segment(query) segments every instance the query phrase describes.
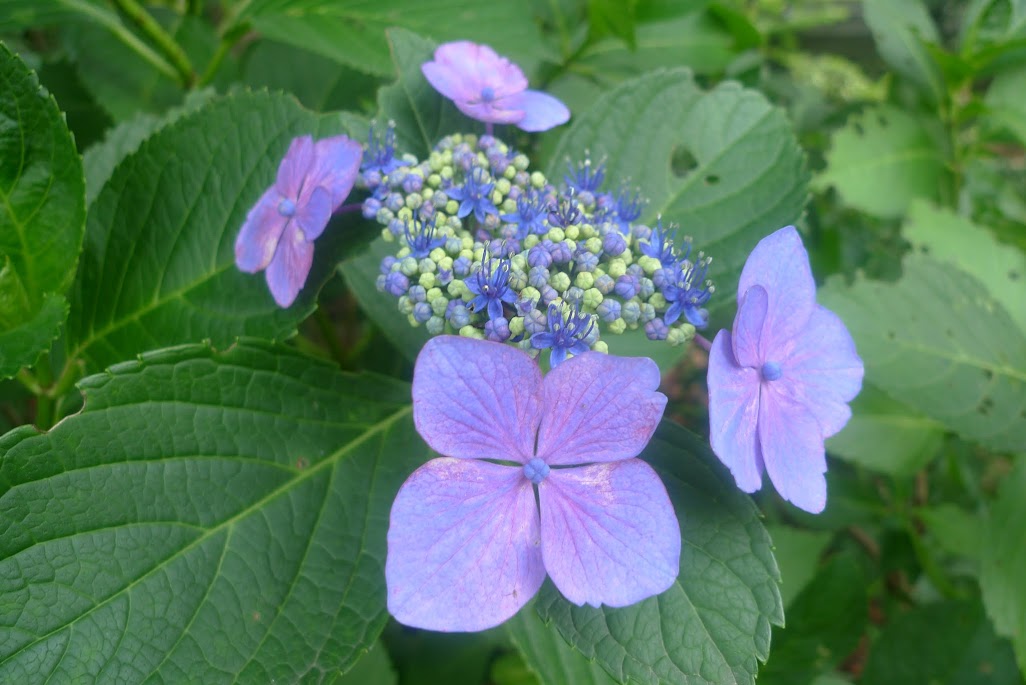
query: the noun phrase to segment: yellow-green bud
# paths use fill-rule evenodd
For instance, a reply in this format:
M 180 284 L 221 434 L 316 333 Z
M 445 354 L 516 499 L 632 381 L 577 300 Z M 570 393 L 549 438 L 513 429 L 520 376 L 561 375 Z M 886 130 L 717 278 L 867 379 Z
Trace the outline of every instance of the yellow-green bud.
M 576 251 L 577 247 L 576 241 L 568 238 L 564 241 L 572 255 Z
M 580 231 L 577 225 L 570 225 L 565 228 L 564 231 L 566 238 L 574 240 L 578 239 L 580 235 Z
M 512 161 L 512 164 L 517 171 L 523 171 L 527 169 L 529 165 L 529 160 L 527 156 L 521 153 L 515 155 Z
M 465 283 L 459 279 L 454 279 L 447 287 L 447 291 L 452 298 L 461 298 L 467 290 Z
M 395 236 L 392 233 L 388 228 L 383 228 L 381 234 L 382 239 L 386 242 L 392 242 L 396 240 Z
M 497 205 L 501 203 L 504 197 L 502 193 L 497 189 L 493 190 L 490 198 L 493 204 Z
M 413 214 L 412 210 L 408 207 L 404 206 L 396 212 L 396 217 L 404 222 L 408 222 L 413 218 Z
M 405 208 L 414 209 L 420 208 L 423 203 L 423 197 L 418 193 L 411 193 L 405 197 Z
M 674 347 L 686 344 L 694 338 L 695 334 L 695 327 L 689 323 L 685 323 L 677 326 L 670 326 L 667 337 L 667 342 Z
M 577 287 L 587 290 L 593 287 L 594 283 L 594 276 L 589 272 L 581 272 L 576 275 L 574 283 Z
M 608 267 L 608 274 L 613 278 L 618 278 L 626 273 L 627 264 L 620 258 L 616 258 L 611 260 Z
M 417 282 L 422 286 L 427 289 L 433 288 L 436 283 L 436 277 L 434 273 L 428 272 L 422 272 Z
M 447 256 L 443 248 L 437 247 L 432 250 L 429 254 L 430 260 L 437 264 Z
M 463 326 L 459 331 L 459 335 L 466 337 L 482 340 L 484 337 L 483 331 L 471 325 Z
M 530 179 L 531 184 L 534 188 L 539 189 L 543 188 L 546 184 L 546 180 L 544 175 L 540 171 L 536 171 L 531 174 Z
M 461 237 L 462 242 L 462 246 L 463 250 L 472 250 L 474 246 L 474 241 L 472 237 L 468 235 L 465 235 Z
M 570 278 L 566 273 L 560 272 L 556 272 L 549 277 L 549 285 L 553 287 L 558 292 L 562 292 L 568 289 L 571 285 Z
M 503 201 L 503 202 L 499 209 L 501 214 L 513 214 L 516 210 L 516 201 L 508 198 Z
M 411 249 L 407 246 L 403 246 L 397 251 L 396 258 L 400 261 L 411 255 Z
M 445 208 L 445 213 L 450 216 L 453 216 L 457 214 L 459 207 L 459 203 L 455 200 L 450 200 L 447 201 Z
M 529 301 L 540 302 L 541 296 L 540 291 L 530 285 L 521 290 L 520 295 L 521 299 L 525 299 Z
M 516 316 L 509 320 L 508 327 L 513 337 L 524 333 L 524 317 Z
M 418 261 L 419 272 L 424 273 L 434 273 L 436 269 L 436 263 L 430 258 L 424 258 Z
M 428 177 L 428 182 L 436 186 L 440 184 L 440 176 L 437 184 L 431 181 L 432 177 L 435 177 L 445 164 L 443 155 L 442 155 L 437 152 L 432 152 L 429 157 L 428 161 L 428 165 L 431 170 L 436 173 Z
M 511 260 L 511 265 L 513 269 L 525 272 L 529 270 L 528 261 L 522 252 L 513 256 Z
M 511 189 L 511 185 L 508 179 L 504 178 L 499 178 L 495 183 L 495 190 L 502 196 L 508 195 Z
M 637 262 L 642 268 L 644 272 L 647 276 L 653 276 L 651 275 L 662 266 L 658 259 L 644 255 L 643 255 L 638 258 Z
M 435 191 L 430 187 L 422 187 L 421 194 L 425 201 L 430 200 L 433 196 Z
M 604 299 L 604 297 L 598 289 L 594 288 L 589 288 L 584 291 L 583 302 L 584 306 L 592 309 L 596 309 L 601 304 Z
M 585 242 L 585 246 L 588 251 L 593 254 L 597 255 L 601 253 L 602 249 L 602 240 L 597 237 L 590 237 Z
M 508 180 L 512 180 L 515 176 L 518 170 L 512 165 L 508 165 L 503 171 L 503 177 Z
M 419 273 L 419 266 L 417 260 L 412 257 L 408 256 L 403 258 L 401 264 L 401 269 L 404 274 L 409 277 L 413 277 Z
M 610 332 L 618 335 L 624 333 L 627 327 L 626 321 L 622 318 L 618 318 L 612 322 L 608 324 L 607 329 Z
M 523 242 L 524 250 L 528 250 L 536 245 L 540 242 L 541 238 L 537 235 L 532 233 L 526 236 Z
M 608 346 L 603 340 L 598 340 L 592 345 L 591 350 L 604 354 L 608 354 Z
M 408 314 L 407 317 L 409 324 L 413 327 L 418 327 L 421 325 L 419 321 L 417 321 L 413 314 Z
M 453 258 L 446 255 L 436 261 L 440 270 L 451 271 L 453 267 Z
M 437 298 L 443 297 L 443 294 L 440 288 L 436 287 L 432 287 L 427 289 L 426 296 L 426 301 L 433 302 Z
M 398 308 L 401 313 L 408 315 L 412 314 L 414 304 L 408 296 L 404 295 L 399 297 L 398 304 Z
M 625 264 L 629 264 L 633 262 L 633 256 L 630 250 L 627 249 L 619 255 L 619 258 L 623 260 Z
M 441 295 L 441 291 L 436 288 L 432 288 L 433 291 L 437 291 L 440 295 L 431 298 L 429 290 L 429 301 L 434 315 L 439 316 L 444 316 L 448 306 L 449 300 Z
M 438 173 L 434 173 L 428 176 L 427 182 L 429 186 L 436 189 L 441 187 L 442 183 L 442 176 Z M 434 170 L 437 171 L 437 169 Z
M 592 224 L 588 223 L 583 223 L 578 226 L 580 231 L 580 235 L 582 239 L 589 239 L 596 236 L 596 229 Z
M 556 227 L 552 227 L 546 235 L 545 237 L 550 240 L 554 243 L 563 241 L 566 237 L 564 232 L 562 228 Z
M 657 310 L 663 309 L 667 306 L 667 302 L 664 296 L 661 293 L 657 292 L 652 294 L 648 301 L 649 304 Z

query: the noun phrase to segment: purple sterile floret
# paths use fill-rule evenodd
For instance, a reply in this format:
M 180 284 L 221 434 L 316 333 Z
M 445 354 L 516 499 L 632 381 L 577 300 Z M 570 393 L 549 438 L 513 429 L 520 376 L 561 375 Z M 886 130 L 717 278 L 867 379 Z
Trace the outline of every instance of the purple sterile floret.
M 572 187 L 567 194 L 561 197 L 549 207 L 548 219 L 551 226 L 563 228 L 573 225 L 579 224 L 584 220 L 584 215 L 576 198 L 574 189 Z
M 385 129 L 384 135 L 380 134 L 375 124 L 370 125 L 368 136 L 368 141 L 361 168 L 363 174 L 366 179 L 369 173 L 375 173 L 379 175 L 386 175 L 403 166 L 403 162 L 395 157 L 395 122 L 389 122 Z
M 672 325 L 683 314 L 689 322 L 697 328 L 704 328 L 708 322 L 708 313 L 704 306 L 710 298 L 714 289 L 705 278 L 710 260 L 701 254 L 697 263 L 687 258 L 690 251 L 690 247 L 681 258 L 673 265 L 671 277 L 664 280 L 661 291 L 669 305 L 664 316 L 665 324 Z
M 465 41 L 444 43 L 435 50 L 434 59 L 421 65 L 422 72 L 431 85 L 467 116 L 489 124 L 513 124 L 526 131 L 543 131 L 566 122 L 571 114 L 560 100 L 543 92 L 527 89 L 528 82 L 520 68 L 504 57 L 499 56 L 488 46 Z
M 589 349 L 585 340 L 591 332 L 595 322 L 591 315 L 581 313 L 578 306 L 564 303 L 551 302 L 548 307 L 547 322 L 547 331 L 533 334 L 530 339 L 533 349 L 551 349 L 550 358 L 550 367 L 555 368 L 567 359 L 568 355 L 581 355 Z
M 449 187 L 446 191 L 450 198 L 461 202 L 457 214 L 458 218 L 463 218 L 473 213 L 478 222 L 483 222 L 488 215 L 498 215 L 498 211 L 491 199 L 494 182 L 489 182 L 487 171 L 479 167 L 475 167 L 467 176 L 463 186 L 457 186 Z
M 624 186 L 617 193 L 615 197 L 614 218 L 620 232 L 624 235 L 629 235 L 631 231 L 631 223 L 638 220 L 640 218 L 644 202 L 638 190 L 631 191 Z
M 503 302 L 512 305 L 516 302 L 516 293 L 509 287 L 508 282 L 511 265 L 508 259 L 496 259 L 490 258 L 485 260 L 480 268 L 465 280 L 466 288 L 476 296 L 470 303 L 470 309 L 475 312 L 487 311 L 489 320 L 494 320 L 503 316 Z
M 517 225 L 516 239 L 523 240 L 528 234 L 544 234 L 548 229 L 544 222 L 548 214 L 548 208 L 543 196 L 536 189 L 532 189 L 516 198 L 517 213 L 509 214 L 503 214 L 500 218 L 504 221 Z
M 436 235 L 436 224 L 432 222 L 424 222 L 413 218 L 404 223 L 404 237 L 413 257 L 419 259 L 427 257 L 434 249 L 442 247 L 446 241 L 446 237 Z
M 594 165 L 591 158 L 587 157 L 577 165 L 567 160 L 568 173 L 563 177 L 567 187 L 579 193 L 586 192 L 594 194 L 601 186 L 605 177 L 605 164 L 603 160 Z
M 310 135 L 293 139 L 278 169 L 275 183 L 264 193 L 250 210 L 235 242 L 235 258 L 237 267 L 244 272 L 254 273 L 266 269 L 265 278 L 272 295 L 279 306 L 288 307 L 293 303 L 308 277 L 313 258 L 313 242 L 325 229 L 332 214 L 342 205 L 356 181 L 362 157 L 362 149 L 359 143 L 341 135 L 314 142 Z
M 860 392 L 864 369 L 852 339 L 841 319 L 815 302 L 815 285 L 804 246 L 794 226 L 785 227 L 764 238 L 751 253 L 741 274 L 738 291 L 739 308 L 731 331 L 719 331 L 712 344 L 709 361 L 710 442 L 715 453 L 730 469 L 740 489 L 750 493 L 760 489 L 764 470 L 782 497 L 812 514 L 823 510 L 826 503 L 825 459 L 824 440 L 839 431 L 852 415 L 848 403 Z
M 653 229 L 647 242 L 641 243 L 640 249 L 644 255 L 658 259 L 664 268 L 668 268 L 676 262 L 672 240 L 663 228 L 661 218 L 657 221 L 657 227 Z
M 547 574 L 565 598 L 578 605 L 623 607 L 667 590 L 679 573 L 681 538 L 677 520 L 665 489 L 654 469 L 636 457 L 651 438 L 667 402 L 658 391 L 659 371 L 651 359 L 614 357 L 589 351 L 542 376 L 537 364 L 524 352 L 507 345 L 453 336 L 431 338 L 418 356 L 413 380 L 413 416 L 418 432 L 432 449 L 444 456 L 427 462 L 409 477 L 397 494 L 391 510 L 385 571 L 389 612 L 402 624 L 441 631 L 475 631 L 498 625 L 512 616 L 535 595 Z

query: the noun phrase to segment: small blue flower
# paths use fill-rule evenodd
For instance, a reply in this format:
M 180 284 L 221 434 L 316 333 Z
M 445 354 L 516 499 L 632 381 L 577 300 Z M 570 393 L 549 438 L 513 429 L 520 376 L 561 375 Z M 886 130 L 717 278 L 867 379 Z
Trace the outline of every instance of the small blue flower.
M 481 268 L 464 281 L 468 289 L 477 296 L 470 302 L 470 307 L 474 312 L 487 311 L 489 320 L 493 320 L 503 317 L 503 303 L 516 304 L 516 295 L 508 285 L 509 274 L 511 266 L 508 259 L 495 260 L 490 258 L 484 261 Z
M 498 215 L 498 210 L 490 199 L 495 183 L 488 183 L 489 178 L 487 172 L 479 167 L 475 167 L 467 177 L 463 186 L 455 186 L 446 190 L 450 198 L 460 201 L 460 206 L 456 216 L 463 219 L 472 213 L 479 222 L 483 222 L 488 215 Z
M 375 125 L 371 125 L 368 134 L 368 141 L 360 170 L 366 177 L 369 171 L 385 175 L 404 165 L 402 161 L 395 158 L 395 122 L 389 122 L 383 136 L 378 135 Z
M 512 336 L 509 328 L 508 321 L 505 317 L 500 317 L 485 322 L 484 330 L 486 339 L 501 343 L 506 341 Z
M 532 267 L 541 267 L 546 268 L 552 264 L 552 256 L 549 250 L 542 244 L 537 244 L 528 251 L 528 264 Z
M 393 296 L 398 297 L 406 294 L 409 288 L 409 281 L 407 277 L 400 272 L 397 271 L 386 274 L 384 280 L 384 290 Z
M 619 301 L 609 298 L 601 302 L 596 310 L 600 318 L 607 323 L 611 323 L 620 317 L 621 305 Z
M 523 240 L 528 234 L 544 234 L 548 230 L 544 222 L 547 217 L 547 207 L 543 197 L 537 190 L 532 189 L 517 198 L 517 212 L 512 214 L 503 214 L 500 218 L 504 221 L 517 225 L 516 239 Z
M 457 330 L 469 324 L 471 315 L 464 303 L 458 300 L 449 301 L 445 315 L 446 320 Z
M 412 256 L 418 259 L 427 257 L 431 251 L 444 245 L 446 241 L 445 236 L 436 236 L 436 225 L 432 223 L 419 221 L 414 218 L 405 223 L 404 233 L 407 244 L 410 248 Z
M 659 260 L 664 267 L 667 267 L 676 261 L 672 241 L 664 229 L 660 218 L 656 227 L 652 232 L 650 239 L 646 242 L 641 244 L 641 251 L 645 255 Z
M 667 338 L 669 331 L 667 324 L 662 319 L 654 318 L 645 324 L 644 329 L 647 337 L 651 340 L 664 340 Z
M 591 332 L 594 325 L 592 316 L 581 313 L 577 306 L 553 302 L 548 305 L 547 331 L 533 334 L 530 339 L 532 347 L 536 349 L 551 349 L 550 364 L 553 369 L 567 359 L 567 355 L 581 355 L 589 349 L 584 341 Z
M 548 219 L 550 224 L 555 227 L 563 228 L 581 223 L 584 217 L 575 196 L 575 192 L 572 187 L 567 195 L 559 199 L 557 203 L 549 207 Z
M 413 308 L 413 318 L 419 323 L 426 323 L 431 317 L 433 313 L 429 304 L 425 302 L 417 302 Z
M 604 161 L 593 165 L 592 159 L 587 158 L 576 165 L 568 161 L 568 174 L 564 175 L 564 180 L 568 188 L 581 193 L 586 192 L 593 193 L 601 187 L 605 176 Z
M 708 322 L 708 312 L 702 307 L 709 300 L 714 289 L 710 282 L 705 279 L 710 259 L 701 254 L 697 263 L 693 262 L 687 258 L 690 252 L 690 243 L 687 243 L 684 257 L 673 265 L 673 277 L 663 284 L 662 292 L 669 305 L 664 317 L 665 323 L 671 326 L 683 314 L 691 324 L 698 328 L 704 328 Z
M 610 256 L 615 257 L 621 255 L 627 248 L 627 243 L 623 235 L 618 232 L 612 231 L 603 236 L 602 247 L 603 251 Z
M 630 235 L 630 224 L 640 218 L 642 209 L 643 203 L 640 193 L 636 190 L 632 192 L 625 187 L 616 194 L 614 209 L 610 218 L 614 220 L 622 234 L 626 235 Z

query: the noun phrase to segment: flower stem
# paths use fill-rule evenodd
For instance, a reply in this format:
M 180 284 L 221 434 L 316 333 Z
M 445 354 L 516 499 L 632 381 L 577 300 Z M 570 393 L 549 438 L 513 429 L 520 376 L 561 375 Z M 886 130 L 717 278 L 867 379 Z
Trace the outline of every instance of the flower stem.
M 694 339 L 697 345 L 707 352 L 711 351 L 711 342 L 700 334 L 696 333 Z
M 239 40 L 245 35 L 249 27 L 245 24 L 240 24 L 234 26 L 224 33 L 215 53 L 209 61 L 202 74 L 196 83 L 196 87 L 203 87 L 209 85 L 215 77 L 224 59 Z
M 178 73 L 172 65 L 125 27 L 115 13 L 84 0 L 64 0 L 66 5 L 87 16 L 108 30 L 125 45 L 131 49 L 162 74 L 175 81 L 179 79 Z
M 113 0 L 115 6 L 123 12 L 155 45 L 171 63 L 176 73 L 176 79 L 182 87 L 191 87 L 196 80 L 196 76 L 190 61 L 181 47 L 136 0 Z
M 352 213 L 350 212 L 360 211 L 362 208 L 362 203 L 351 203 L 342 205 L 333 213 L 337 214 Z

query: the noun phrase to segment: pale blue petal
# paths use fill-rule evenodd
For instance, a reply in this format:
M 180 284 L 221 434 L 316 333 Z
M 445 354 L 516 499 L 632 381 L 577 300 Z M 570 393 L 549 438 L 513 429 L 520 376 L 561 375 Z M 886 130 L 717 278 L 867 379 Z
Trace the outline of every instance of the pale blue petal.
M 273 258 L 288 220 L 278 212 L 279 194 L 273 187 L 266 191 L 248 213 L 245 221 L 237 237 L 234 248 L 237 268 L 245 272 L 254 273 L 267 267 Z
M 734 357 L 737 363 L 742 366 L 758 368 L 765 360 L 760 344 L 763 335 L 768 303 L 768 293 L 762 286 L 754 285 L 740 299 L 740 304 L 734 321 L 731 338 Z
M 807 254 L 797 230 L 792 226 L 787 226 L 762 239 L 748 257 L 739 280 L 738 290 L 739 304 L 744 294 L 754 285 L 764 286 L 768 296 L 766 320 L 762 342 L 763 349 L 777 345 L 781 345 L 801 334 L 815 306 L 815 286 Z
M 267 284 L 277 304 L 284 309 L 291 306 L 305 283 L 311 267 L 313 258 L 313 244 L 305 239 L 295 222 L 290 222 L 283 234 L 274 256 L 265 272 Z
M 826 483 L 824 475 L 826 470 L 824 443 L 817 420 L 806 406 L 777 391 L 776 383 L 764 384 L 759 404 L 758 432 L 762 456 L 766 470 L 776 490 L 786 500 L 809 513 L 819 513 L 826 507 Z
M 530 132 L 538 132 L 547 130 L 567 122 L 570 117 L 570 111 L 562 101 L 546 93 L 533 90 L 525 90 L 502 100 L 502 104 L 506 108 L 523 111 L 525 116 L 515 124 L 521 129 Z
M 758 441 L 758 429 L 760 394 L 760 379 L 758 370 L 737 365 L 733 355 L 730 332 L 721 330 L 714 339 L 710 350 L 707 377 L 709 397 L 710 443 L 715 454 L 730 470 L 739 488 L 750 493 L 760 489 L 762 482 Z

